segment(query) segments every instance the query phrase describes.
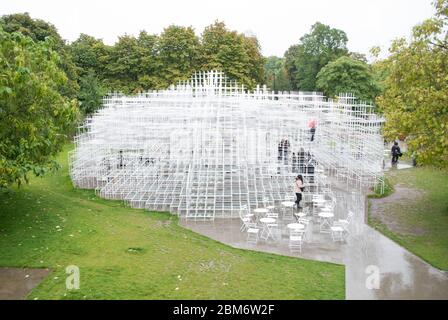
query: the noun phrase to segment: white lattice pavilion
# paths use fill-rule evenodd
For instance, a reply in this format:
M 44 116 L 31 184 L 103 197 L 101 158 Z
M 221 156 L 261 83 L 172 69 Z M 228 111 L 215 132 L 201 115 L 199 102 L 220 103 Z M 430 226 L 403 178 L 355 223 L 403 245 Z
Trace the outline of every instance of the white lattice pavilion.
M 249 92 L 242 86 L 226 78 L 220 71 L 195 73 L 191 79 L 165 90 L 148 92 L 132 96 L 113 94 L 106 97 L 102 108 L 84 122 L 75 139 L 76 148 L 70 155 L 70 172 L 74 185 L 83 188 L 95 188 L 103 198 L 124 199 L 131 207 L 170 211 L 191 219 L 213 219 L 217 217 L 236 217 L 240 208 L 245 205 L 253 208 L 261 206 L 264 199 L 279 201 L 287 195 L 293 195 L 293 179 L 303 167 L 297 168 L 297 156 L 304 152 L 315 173 L 303 172 L 307 187 L 304 198 L 314 192 L 331 193 L 328 175 L 355 187 L 373 186 L 382 175 L 383 157 L 383 140 L 380 130 L 383 120 L 375 115 L 371 105 L 356 102 L 353 96 L 341 96 L 336 100 L 327 99 L 318 93 L 273 93 L 265 88 Z M 284 153 L 279 157 L 279 144 L 284 138 L 289 141 L 288 153 Z M 311 141 L 309 121 L 317 122 L 315 138 Z

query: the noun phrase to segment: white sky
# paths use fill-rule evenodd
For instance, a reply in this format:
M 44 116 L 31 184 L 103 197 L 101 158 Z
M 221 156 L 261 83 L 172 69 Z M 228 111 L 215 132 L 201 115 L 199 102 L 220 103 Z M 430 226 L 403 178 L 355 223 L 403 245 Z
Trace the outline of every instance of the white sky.
M 242 32 L 250 31 L 257 36 L 261 44 L 263 54 L 282 56 L 289 46 L 298 42 L 300 37 L 309 31 L 311 25 L 318 21 L 343 30 L 347 33 L 349 40 L 348 46 L 350 50 L 367 54 L 372 46 L 378 45 L 387 50 L 391 40 L 403 36 L 409 36 L 411 28 L 425 19 L 431 17 L 434 12 L 431 0 L 265 0 L 158 0 L 78 0 L 74 1 L 50 0 L 0 0 L 0 15 L 23 12 L 29 12 L 33 18 L 41 18 L 55 25 L 63 38 L 73 42 L 82 32 L 104 40 L 108 44 L 113 44 L 119 35 L 128 34 L 136 35 L 141 29 L 153 33 L 159 33 L 170 24 L 174 24 L 194 27 L 198 35 L 202 32 L 204 27 L 212 23 L 217 19 L 225 22 L 230 29 Z

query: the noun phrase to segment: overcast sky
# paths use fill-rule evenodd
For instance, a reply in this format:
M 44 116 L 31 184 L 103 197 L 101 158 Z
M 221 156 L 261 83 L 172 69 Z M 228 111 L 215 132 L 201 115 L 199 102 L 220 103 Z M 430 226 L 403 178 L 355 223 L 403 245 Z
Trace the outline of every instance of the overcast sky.
M 289 46 L 298 42 L 300 37 L 309 31 L 312 24 L 318 21 L 343 30 L 348 34 L 350 50 L 367 54 L 371 46 L 380 45 L 384 50 L 388 48 L 391 40 L 403 36 L 409 36 L 412 27 L 433 15 L 434 11 L 430 0 L 262 0 L 155 0 L 78 0 L 74 1 L 50 0 L 0 0 L 0 15 L 28 11 L 33 18 L 40 18 L 55 24 L 63 38 L 73 42 L 82 32 L 103 39 L 106 44 L 113 44 L 118 36 L 126 33 L 136 35 L 141 29 L 153 33 L 160 33 L 164 27 L 173 24 L 194 27 L 198 35 L 202 32 L 203 28 L 218 19 L 225 22 L 229 28 L 241 32 L 251 32 L 257 36 L 261 44 L 263 54 L 282 56 Z

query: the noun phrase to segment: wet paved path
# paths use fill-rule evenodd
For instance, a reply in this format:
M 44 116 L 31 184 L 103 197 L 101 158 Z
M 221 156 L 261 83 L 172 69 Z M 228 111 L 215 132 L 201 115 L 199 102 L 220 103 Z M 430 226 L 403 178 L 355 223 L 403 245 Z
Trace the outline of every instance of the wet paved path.
M 309 242 L 304 244 L 300 257 L 308 259 L 338 263 L 346 265 L 346 299 L 448 299 L 448 274 L 433 267 L 383 235 L 365 224 L 365 197 L 358 193 L 348 193 L 341 190 L 335 190 L 338 200 L 335 212 L 336 218 L 345 218 L 349 209 L 354 212 L 355 216 L 350 227 L 350 235 L 344 243 L 333 243 L 329 234 L 319 234 L 318 225 L 314 224 Z M 250 245 L 246 243 L 246 234 L 239 231 L 241 225 L 239 219 L 218 219 L 214 221 L 206 222 L 181 221 L 180 225 L 219 241 L 235 247 L 292 256 L 288 247 L 288 238 L 285 225 L 281 228 L 283 235 L 279 241 L 267 243 L 261 240 L 257 245 Z M 379 289 L 367 289 L 366 281 L 369 274 L 366 269 L 370 266 L 378 267 L 380 278 Z
M 36 286 L 49 274 L 50 270 L 48 269 L 19 268 L 0 268 L 0 300 L 18 300 L 25 299 L 31 290 Z

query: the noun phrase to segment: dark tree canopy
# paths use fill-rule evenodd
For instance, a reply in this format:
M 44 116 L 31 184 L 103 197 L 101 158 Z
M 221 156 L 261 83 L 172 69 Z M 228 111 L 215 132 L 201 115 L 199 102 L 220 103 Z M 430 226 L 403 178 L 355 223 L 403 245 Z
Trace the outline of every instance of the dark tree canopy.
M 322 68 L 330 62 L 335 60 L 341 56 L 348 55 L 348 51 L 346 46 L 348 39 L 345 32 L 331 27 L 318 22 L 312 26 L 311 31 L 300 39 L 300 43 L 292 47 L 286 52 L 285 57 L 287 60 L 286 66 L 294 88 L 304 91 L 312 91 L 316 90 L 316 85 L 317 75 Z
M 349 57 L 343 56 L 322 68 L 318 74 L 316 84 L 318 89 L 323 91 L 326 96 L 333 97 L 341 93 L 352 93 L 359 99 L 366 101 L 373 102 L 376 97 L 380 92 L 379 85 L 375 82 L 373 74 L 368 65 L 361 61 L 353 59 Z
M 272 90 L 279 91 L 290 91 L 291 89 L 287 75 L 285 65 L 285 59 L 274 56 L 271 56 L 266 59 L 265 68 L 265 78 L 266 78 L 265 82 L 268 87 Z

